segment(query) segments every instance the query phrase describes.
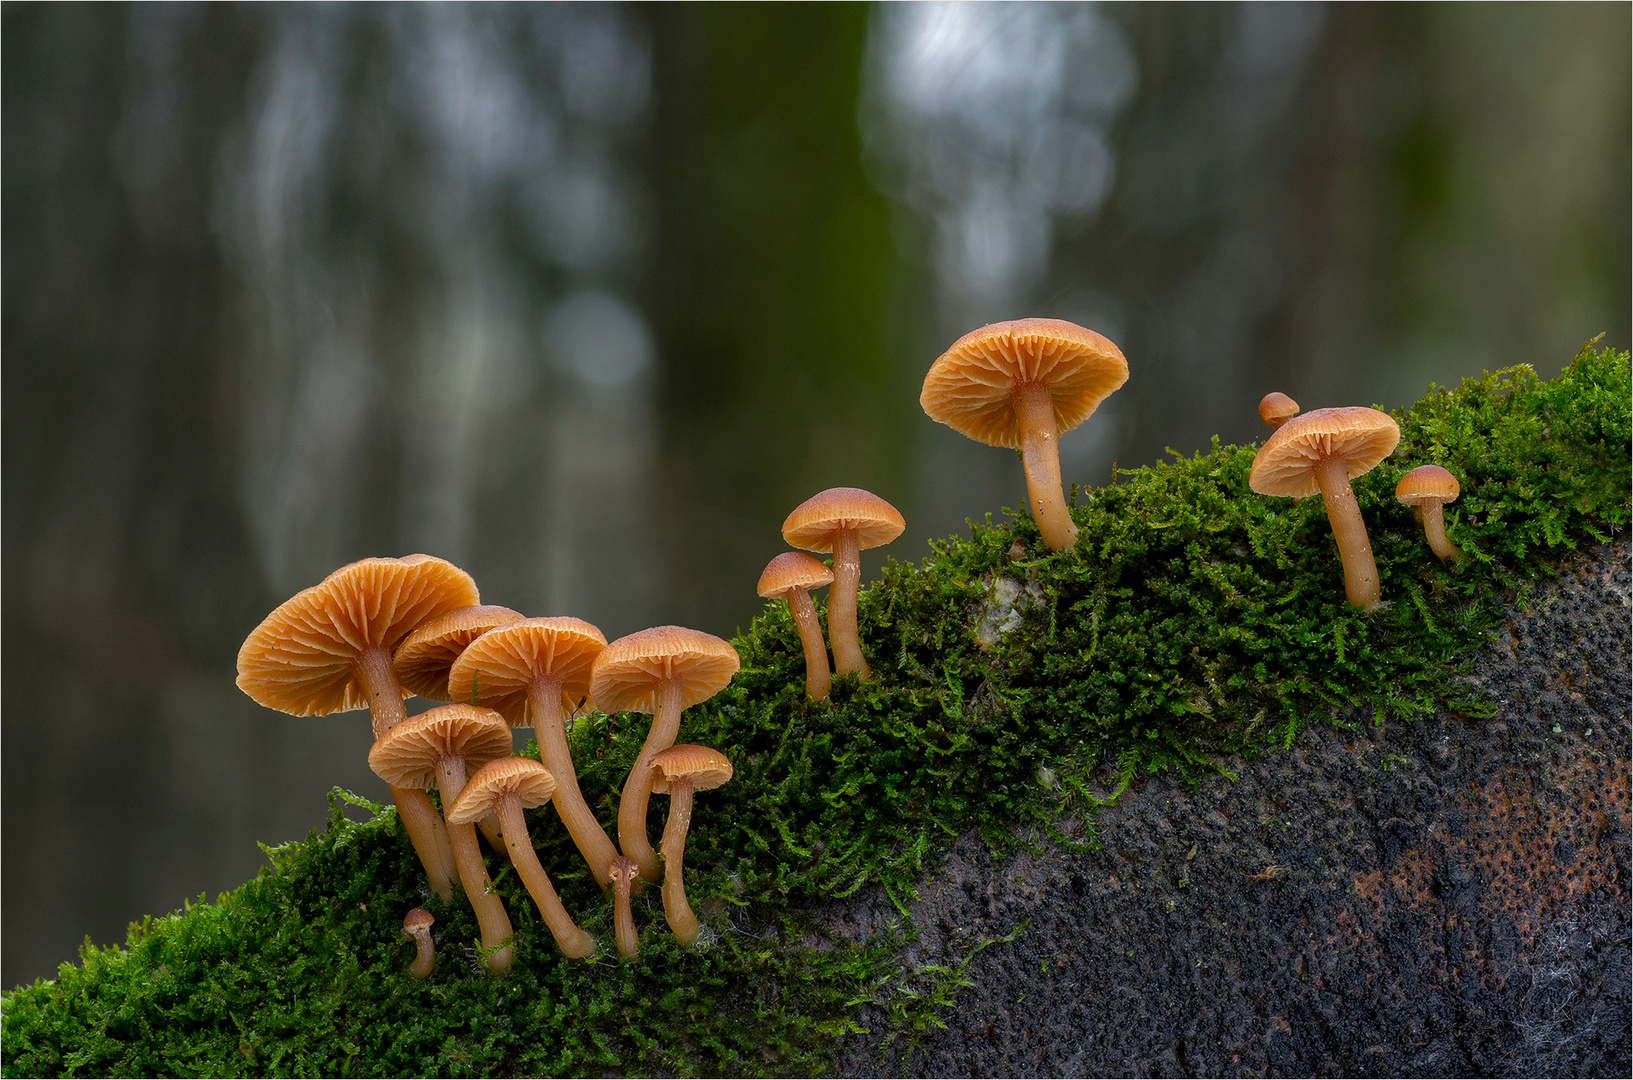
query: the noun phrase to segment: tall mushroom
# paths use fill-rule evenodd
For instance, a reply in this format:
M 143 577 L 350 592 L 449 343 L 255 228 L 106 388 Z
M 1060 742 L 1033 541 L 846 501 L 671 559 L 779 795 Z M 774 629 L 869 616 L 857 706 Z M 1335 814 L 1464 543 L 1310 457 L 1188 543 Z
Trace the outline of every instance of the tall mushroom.
M 662 895 L 666 918 L 677 940 L 684 945 L 695 941 L 699 933 L 699 924 L 686 898 L 683 876 L 684 849 L 690 822 L 694 792 L 717 788 L 731 779 L 733 771 L 730 761 L 721 753 L 708 747 L 683 744 L 670 747 L 653 757 L 653 792 L 670 795 L 671 807 L 661 841 L 664 870 Z
M 510 757 L 490 761 L 475 772 L 446 815 L 450 826 L 469 825 L 491 813 L 498 816 L 511 861 L 562 953 L 572 959 L 585 958 L 596 952 L 596 939 L 572 922 L 533 848 L 522 811 L 548 802 L 560 790 L 549 769 L 529 759 Z
M 1431 464 L 1418 467 L 1405 474 L 1396 487 L 1396 497 L 1399 502 L 1412 507 L 1420 514 L 1427 542 L 1442 563 L 1456 563 L 1461 557 L 1461 550 L 1449 541 L 1444 530 L 1443 505 L 1456 501 L 1460 493 L 1460 485 L 1455 475 L 1441 466 Z
M 476 605 L 480 595 L 471 577 L 448 562 L 423 554 L 400 558 L 372 558 L 349 564 L 279 606 L 247 637 L 237 657 L 237 687 L 261 705 L 298 716 L 322 715 L 368 707 L 376 741 L 406 717 L 402 691 L 391 666 L 391 652 L 415 626 L 454 609 Z M 434 892 L 447 901 L 455 868 L 443 823 L 424 791 L 394 787 L 391 792 L 399 814 Z
M 731 643 L 704 632 L 676 626 L 660 626 L 623 637 L 609 644 L 595 659 L 590 693 L 599 707 L 610 712 L 640 712 L 654 715 L 648 735 L 623 787 L 618 816 L 618 838 L 623 854 L 638 862 L 642 879 L 655 883 L 661 874 L 658 858 L 647 837 L 646 822 L 652 779 L 652 756 L 674 744 L 683 710 L 713 696 L 728 685 L 741 663 Z
M 836 675 L 856 673 L 865 680 L 871 673 L 860 647 L 857 608 L 860 579 L 859 550 L 890 543 L 905 530 L 905 521 L 898 510 L 879 496 L 858 488 L 830 488 L 811 497 L 789 514 L 782 527 L 782 536 L 791 546 L 821 553 L 832 552 L 834 579 L 829 591 L 828 622 Z
M 498 710 L 513 727 L 533 723 L 542 762 L 556 780 L 554 807 L 602 889 L 608 884 L 608 866 L 618 851 L 581 795 L 565 733 L 566 713 L 574 711 L 589 691 L 593 661 L 606 646 L 606 640 L 597 627 L 575 617 L 530 618 L 495 628 L 472 642 L 450 669 L 450 692 L 461 701 L 474 697 L 475 702 Z
M 1273 429 L 1278 428 L 1287 421 L 1298 414 L 1299 408 L 1297 402 L 1281 392 L 1270 392 L 1263 397 L 1259 405 L 1259 414 L 1262 421 Z
M 1372 469 L 1396 449 L 1400 431 L 1392 418 L 1378 410 L 1361 407 L 1314 409 L 1287 421 L 1271 435 L 1257 453 L 1248 476 L 1251 489 L 1259 494 L 1299 498 L 1321 492 L 1343 568 L 1346 596 L 1349 602 L 1367 611 L 1376 610 L 1382 591 L 1366 528 L 1349 481 Z
M 763 598 L 785 600 L 798 629 L 806 664 L 806 693 L 812 700 L 827 698 L 832 686 L 827 650 L 809 590 L 833 583 L 835 574 L 821 562 L 800 552 L 787 552 L 772 558 L 758 582 L 757 592 Z
M 1075 544 L 1076 530 L 1066 507 L 1059 463 L 1058 437 L 1078 426 L 1129 378 L 1127 362 L 1116 345 L 1092 330 L 1062 320 L 1033 318 L 991 324 L 964 335 L 933 363 L 923 383 L 920 402 L 927 415 L 976 441 L 1021 452 L 1033 516 L 1048 547 L 1057 551 Z
M 511 752 L 511 732 L 501 715 L 491 710 L 456 703 L 433 708 L 401 723 L 377 740 L 369 755 L 370 768 L 394 787 L 425 789 L 437 787 L 444 807 L 453 807 L 466 784 L 468 773 Z M 462 887 L 478 921 L 488 968 L 496 974 L 510 967 L 512 927 L 498 896 L 493 894 L 472 825 L 449 823 L 447 830 Z

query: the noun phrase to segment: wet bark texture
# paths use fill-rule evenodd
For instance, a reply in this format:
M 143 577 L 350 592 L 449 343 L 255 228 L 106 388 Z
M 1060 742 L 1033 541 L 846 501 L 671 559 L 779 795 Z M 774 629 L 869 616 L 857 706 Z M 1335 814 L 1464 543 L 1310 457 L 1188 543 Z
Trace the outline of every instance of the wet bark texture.
M 1084 856 L 1048 843 L 998 861 L 974 838 L 963 839 L 910 906 L 919 932 L 909 963 L 964 968 L 969 985 L 920 1046 L 880 1045 L 881 1016 L 837 1049 L 836 1067 L 849 1074 L 961 1076 L 1032 1075 L 1630 1075 L 1629 771 L 1629 546 L 1625 538 L 1567 562 L 1560 576 L 1535 587 L 1475 662 L 1473 675 L 1497 709 L 1490 720 L 1439 713 L 1418 723 L 1377 726 L 1361 714 L 1352 732 L 1321 723 L 1301 734 L 1291 750 L 1229 765 L 1239 779 L 1216 778 L 1193 787 L 1159 778 L 1136 783 L 1100 818 L 1102 849 Z M 830 909 L 832 928 L 854 938 L 896 916 L 881 894 Z M 1013 941 L 971 951 L 1024 925 Z

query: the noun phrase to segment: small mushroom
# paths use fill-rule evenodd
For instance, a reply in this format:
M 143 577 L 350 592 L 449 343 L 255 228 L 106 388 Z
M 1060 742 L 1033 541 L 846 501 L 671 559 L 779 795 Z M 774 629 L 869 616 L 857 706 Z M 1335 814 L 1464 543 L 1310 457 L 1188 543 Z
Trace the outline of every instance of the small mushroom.
M 879 496 L 858 488 L 831 488 L 811 497 L 789 514 L 782 527 L 783 539 L 794 547 L 821 553 L 832 552 L 834 579 L 829 591 L 828 620 L 836 674 L 856 673 L 865 680 L 871 673 L 860 647 L 857 620 L 857 602 L 860 584 L 859 550 L 890 543 L 905 530 L 905 521 L 897 509 Z
M 622 956 L 632 959 L 637 955 L 639 942 L 633 921 L 631 907 L 631 887 L 639 872 L 639 866 L 635 861 L 623 856 L 619 856 L 611 862 L 610 875 L 614 896 L 614 925 L 617 948 Z
M 657 882 L 661 872 L 656 851 L 650 845 L 646 830 L 653 756 L 674 744 L 683 710 L 713 696 L 728 685 L 741 664 L 732 644 L 707 633 L 676 626 L 664 626 L 633 633 L 610 643 L 595 659 L 590 692 L 597 705 L 608 712 L 639 712 L 653 714 L 648 735 L 623 787 L 618 814 L 618 838 L 623 854 L 638 862 L 643 880 Z
M 1315 409 L 1287 421 L 1269 437 L 1256 455 L 1249 474 L 1249 487 L 1258 494 L 1299 498 L 1321 492 L 1340 557 L 1348 601 L 1370 612 L 1378 607 L 1382 589 L 1364 522 L 1349 481 L 1367 472 L 1392 453 L 1399 441 L 1399 430 L 1392 418 L 1378 410 L 1361 407 Z
M 431 975 L 435 964 L 435 952 L 429 929 L 435 921 L 431 913 L 425 909 L 416 907 L 406 914 L 402 926 L 403 936 L 413 938 L 417 945 L 417 954 L 409 969 L 411 975 L 418 980 L 423 980 Z
M 559 787 L 549 770 L 530 759 L 510 757 L 488 762 L 474 773 L 446 817 L 451 826 L 469 825 L 490 813 L 497 814 L 513 865 L 563 954 L 575 959 L 591 956 L 596 950 L 596 939 L 572 922 L 533 848 L 522 811 L 548 802 Z
M 821 700 L 827 697 L 832 686 L 827 651 L 815 610 L 808 590 L 834 582 L 834 573 L 821 562 L 800 552 L 787 552 L 773 558 L 762 573 L 757 590 L 761 598 L 785 600 L 798 629 L 803 648 L 807 671 L 806 692 L 812 700 Z
M 1421 517 L 1427 542 L 1442 563 L 1457 563 L 1460 559 L 1462 551 L 1448 540 L 1444 530 L 1443 505 L 1456 501 L 1460 493 L 1460 485 L 1455 475 L 1441 466 L 1431 464 L 1418 467 L 1405 474 L 1398 483 L 1395 494 L 1398 501 L 1413 508 Z
M 542 763 L 555 778 L 554 808 L 602 889 L 608 884 L 607 866 L 618 851 L 581 794 L 565 732 L 566 713 L 576 709 L 588 693 L 594 659 L 607 645 L 600 629 L 578 618 L 557 617 L 527 619 L 494 628 L 472 642 L 452 666 L 449 678 L 450 692 L 462 700 L 474 696 L 476 703 L 498 710 L 512 726 L 533 725 Z
M 1298 403 L 1286 395 L 1279 392 L 1271 392 L 1263 397 L 1259 405 L 1259 414 L 1262 421 L 1274 430 L 1298 414 L 1299 408 Z
M 375 743 L 368 758 L 371 769 L 394 787 L 426 789 L 437 787 L 444 807 L 453 807 L 466 783 L 468 771 L 512 753 L 510 729 L 501 716 L 492 710 L 460 704 L 450 704 L 430 709 L 394 727 Z M 502 972 L 510 966 L 513 951 L 508 943 L 513 931 L 500 899 L 492 891 L 472 824 L 448 825 L 447 830 L 462 887 L 477 918 L 489 971 Z
M 1033 318 L 991 324 L 964 335 L 933 363 L 923 383 L 920 401 L 926 415 L 968 437 L 990 445 L 1021 451 L 1032 514 L 1048 547 L 1057 551 L 1074 545 L 1077 531 L 1066 506 L 1059 464 L 1058 437 L 1078 426 L 1128 379 L 1128 364 L 1117 346 L 1094 331 L 1062 320 Z
M 302 717 L 368 708 L 376 741 L 405 719 L 404 692 L 392 669 L 391 656 L 398 643 L 420 624 L 455 609 L 476 605 L 480 597 L 471 576 L 444 560 L 425 555 L 412 555 L 402 558 L 369 558 L 347 565 L 274 609 L 247 637 L 237 657 L 237 686 L 260 705 Z M 432 888 L 445 902 L 450 898 L 455 865 L 443 823 L 424 791 L 394 787 L 390 793 Z
M 708 747 L 680 744 L 669 748 L 653 757 L 653 792 L 670 796 L 671 806 L 661 842 L 664 870 L 662 895 L 666 918 L 677 940 L 684 945 L 695 941 L 699 933 L 699 924 L 686 898 L 683 877 L 684 848 L 690 822 L 694 792 L 717 788 L 731 779 L 733 771 L 730 761 L 721 753 Z

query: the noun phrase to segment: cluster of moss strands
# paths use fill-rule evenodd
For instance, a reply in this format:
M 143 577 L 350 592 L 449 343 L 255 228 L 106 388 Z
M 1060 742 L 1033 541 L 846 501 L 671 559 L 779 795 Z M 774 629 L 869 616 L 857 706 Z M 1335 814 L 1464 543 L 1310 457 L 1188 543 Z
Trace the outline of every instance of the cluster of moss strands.
M 1216 770 L 1228 754 L 1274 751 L 1339 705 L 1366 704 L 1378 717 L 1419 715 L 1439 703 L 1476 717 L 1484 708 L 1454 676 L 1490 626 L 1498 596 L 1539 574 L 1550 556 L 1625 527 L 1629 516 L 1630 390 L 1628 355 L 1586 349 L 1556 381 L 1517 368 L 1438 391 L 1397 415 L 1403 438 L 1394 456 L 1355 483 L 1382 577 L 1385 606 L 1366 616 L 1344 600 L 1340 568 L 1320 501 L 1260 498 L 1246 486 L 1252 447 L 1227 447 L 1120 474 L 1116 485 L 1077 493 L 1078 548 L 1050 555 L 1025 515 L 937 544 L 921 563 L 891 563 L 861 599 L 861 626 L 873 680 L 837 679 L 829 702 L 806 699 L 802 645 L 784 604 L 774 604 L 735 642 L 744 665 L 729 690 L 688 713 L 678 740 L 718 747 L 735 762 L 733 783 L 698 799 L 687 854 L 688 890 L 706 927 L 701 949 L 674 947 L 652 891 L 636 902 L 642 957 L 629 965 L 607 950 L 590 965 L 561 959 L 509 867 L 490 859 L 496 888 L 518 921 L 516 968 L 498 980 L 481 973 L 469 907 L 430 902 L 393 813 L 354 823 L 335 810 L 325 832 L 276 850 L 261 877 L 215 903 L 133 926 L 125 949 L 85 947 L 81 965 L 4 997 L 4 1070 L 10 1074 L 812 1073 L 863 1002 L 880 1004 L 907 1036 L 933 1022 L 948 993 L 929 994 L 900 963 L 908 929 L 888 927 L 863 946 L 824 939 L 802 913 L 809 904 L 880 883 L 904 906 L 917 877 L 954 836 L 975 827 L 1000 849 L 1035 827 L 1072 842 L 1093 843 L 1093 811 L 1139 772 Z M 582 787 L 603 823 L 614 817 L 613 793 L 638 752 L 645 725 L 597 714 L 571 735 Z M 1446 514 L 1463 563 L 1443 568 L 1393 490 L 1403 472 L 1432 461 L 1460 476 L 1464 495 Z M 585 928 L 610 944 L 612 915 L 555 815 L 530 811 L 529 824 L 547 871 Z M 423 984 L 406 973 L 414 945 L 398 933 L 403 912 L 417 905 L 434 910 L 440 967 Z

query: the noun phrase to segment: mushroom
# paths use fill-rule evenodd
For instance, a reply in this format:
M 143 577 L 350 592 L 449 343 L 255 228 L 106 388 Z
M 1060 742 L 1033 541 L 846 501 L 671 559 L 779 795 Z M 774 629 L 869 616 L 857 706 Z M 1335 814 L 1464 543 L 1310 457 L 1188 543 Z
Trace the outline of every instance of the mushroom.
M 730 761 L 717 750 L 701 746 L 681 743 L 653 756 L 653 792 L 670 795 L 671 807 L 661 841 L 664 870 L 662 896 L 666 918 L 677 940 L 685 946 L 698 938 L 699 924 L 686 898 L 683 877 L 684 848 L 689 827 L 694 792 L 717 788 L 731 779 L 733 771 Z
M 798 629 L 806 663 L 806 693 L 812 700 L 827 698 L 832 686 L 827 652 L 818 618 L 808 590 L 833 583 L 835 575 L 825 564 L 801 552 L 787 552 L 773 558 L 762 573 L 757 590 L 761 598 L 785 600 Z
M 1259 405 L 1259 414 L 1262 421 L 1273 429 L 1279 428 L 1284 423 L 1298 414 L 1299 408 L 1298 403 L 1286 395 L 1279 392 L 1271 392 L 1263 397 Z
M 1438 558 L 1444 563 L 1455 563 L 1460 560 L 1461 551 L 1447 539 L 1444 529 L 1442 505 L 1455 501 L 1460 495 L 1460 485 L 1455 475 L 1441 466 L 1431 464 L 1418 467 L 1405 474 L 1398 483 L 1395 494 L 1398 501 L 1413 508 L 1420 515 L 1427 541 Z
M 924 381 L 919 402 L 928 416 L 979 442 L 1021 451 L 1033 516 L 1048 547 L 1058 551 L 1075 544 L 1076 530 L 1066 507 L 1059 465 L 1058 437 L 1075 428 L 1128 379 L 1128 365 L 1117 346 L 1096 332 L 1062 320 L 1033 318 L 992 324 L 966 334 L 933 363 Z
M 465 785 L 468 771 L 511 753 L 511 731 L 501 716 L 492 710 L 460 704 L 450 704 L 431 709 L 399 724 L 376 741 L 369 755 L 370 768 L 394 787 L 425 789 L 437 787 L 444 807 L 453 807 Z M 449 824 L 447 830 L 462 887 L 478 921 L 487 965 L 495 974 L 510 967 L 512 927 L 498 896 L 492 893 L 472 824 Z
M 588 957 L 596 951 L 596 939 L 576 925 L 568 915 L 531 844 L 522 811 L 545 803 L 560 790 L 550 770 L 528 758 L 508 757 L 488 762 L 473 774 L 446 815 L 450 826 L 467 826 L 490 813 L 497 814 L 512 863 L 562 953 L 573 959 Z
M 652 777 L 652 756 L 674 744 L 683 709 L 710 698 L 728 685 L 741 664 L 733 645 L 708 633 L 676 626 L 660 626 L 616 639 L 595 658 L 590 693 L 599 707 L 610 712 L 642 712 L 654 715 L 649 733 L 623 787 L 618 816 L 618 838 L 623 854 L 638 862 L 643 880 L 657 882 L 660 871 L 658 857 L 647 839 L 646 820 Z
M 639 866 L 635 861 L 623 856 L 619 856 L 611 862 L 610 874 L 614 895 L 614 923 L 616 943 L 619 953 L 626 958 L 632 959 L 638 954 L 638 938 L 634 926 L 631 909 L 631 886 L 639 872 Z
M 1259 494 L 1298 498 L 1321 492 L 1340 556 L 1348 601 L 1366 611 L 1376 610 L 1381 593 L 1379 578 L 1367 533 L 1350 481 L 1368 471 L 1392 453 L 1399 440 L 1399 429 L 1393 419 L 1379 410 L 1361 407 L 1315 409 L 1287 421 L 1269 437 L 1256 455 L 1249 474 L 1250 488 Z
M 425 909 L 416 907 L 412 909 L 405 915 L 402 926 L 403 935 L 415 939 L 417 946 L 417 954 L 409 969 L 411 975 L 420 981 L 430 976 L 434 968 L 435 952 L 430 933 L 430 928 L 435 920 L 431 913 Z
M 260 705 L 304 717 L 369 707 L 375 740 L 406 719 L 402 690 L 391 667 L 391 652 L 417 625 L 455 609 L 475 605 L 480 597 L 471 576 L 446 561 L 423 554 L 400 558 L 372 558 L 349 564 L 277 607 L 246 639 L 237 657 L 237 686 Z M 424 791 L 392 787 L 393 800 L 434 892 L 447 902 L 455 867 L 443 823 Z
M 565 734 L 566 715 L 580 704 L 588 693 L 593 662 L 607 644 L 598 628 L 574 617 L 530 618 L 492 629 L 471 643 L 452 666 L 448 680 L 453 696 L 496 709 L 515 727 L 533 723 L 541 760 L 556 780 L 555 809 L 602 889 L 608 884 L 608 863 L 619 853 L 582 796 Z
M 856 673 L 865 680 L 871 673 L 860 647 L 856 613 L 860 576 L 859 550 L 890 543 L 905 530 L 905 521 L 898 510 L 882 498 L 858 488 L 831 488 L 811 497 L 789 514 L 782 527 L 782 537 L 793 547 L 833 555 L 833 580 L 828 599 L 828 622 L 836 675 Z

